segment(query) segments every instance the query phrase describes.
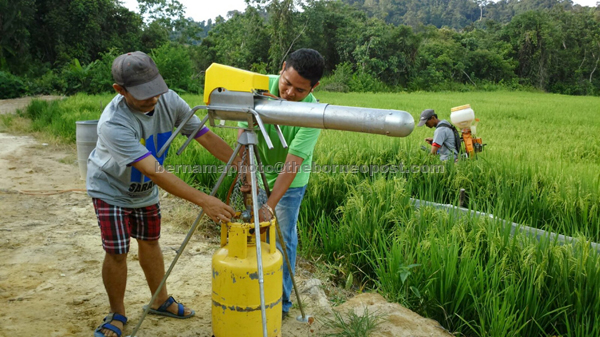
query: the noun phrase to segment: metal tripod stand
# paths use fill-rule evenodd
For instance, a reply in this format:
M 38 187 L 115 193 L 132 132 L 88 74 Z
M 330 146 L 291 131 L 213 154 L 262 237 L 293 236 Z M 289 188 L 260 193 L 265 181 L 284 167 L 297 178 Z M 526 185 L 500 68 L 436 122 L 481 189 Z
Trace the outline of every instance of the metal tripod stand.
M 257 148 L 258 142 L 258 136 L 251 126 L 256 123 L 264 136 L 269 148 L 273 147 L 259 115 L 251 110 L 246 109 L 234 112 L 246 114 L 249 128 L 245 129 L 238 139 L 238 143 L 227 163 L 225 168 L 211 191 L 210 196 L 215 196 L 224 179 L 241 149 L 246 145 L 250 167 L 253 219 L 255 227 L 257 266 L 261 305 L 263 337 L 268 337 L 267 329 L 262 258 L 260 231 L 259 210 L 262 205 L 258 205 L 258 182 L 257 171 L 260 172 L 261 177 L 267 196 L 270 196 L 270 191 Z M 131 336 L 135 336 L 159 293 L 165 284 L 179 258 L 190 240 L 204 214 L 204 210 L 201 210 L 187 234 L 176 255 L 143 313 Z M 286 247 L 279 223 L 275 221 L 276 229 L 283 253 L 293 284 L 294 289 L 301 313 L 297 320 L 307 323 L 309 317 L 305 314 L 287 253 Z M 158 153 L 159 158 L 168 147 L 176 135 L 180 133 L 185 123 L 189 121 L 198 109 L 208 109 L 204 106 L 199 106 L 192 109 L 189 114 Z M 209 110 L 209 114 L 203 119 L 201 123 L 178 152 L 180 154 L 210 117 L 211 125 L 215 126 L 214 119 Z M 278 126 L 275 126 L 283 146 L 288 147 Z M 275 220 L 277 217 L 273 209 Z

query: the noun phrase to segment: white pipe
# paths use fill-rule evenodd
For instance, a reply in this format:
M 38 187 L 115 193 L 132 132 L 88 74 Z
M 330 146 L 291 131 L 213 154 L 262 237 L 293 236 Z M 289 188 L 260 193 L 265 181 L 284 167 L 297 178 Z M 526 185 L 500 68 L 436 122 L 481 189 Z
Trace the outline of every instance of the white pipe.
M 511 235 L 515 235 L 516 230 L 529 236 L 533 236 L 540 241 L 544 237 L 557 241 L 560 245 L 567 244 L 572 244 L 577 241 L 575 238 L 551 232 L 546 231 L 512 222 L 500 218 L 493 215 L 493 214 L 476 211 L 448 204 L 442 204 L 411 198 L 411 202 L 415 208 L 419 208 L 422 206 L 427 206 L 445 210 L 449 213 L 453 211 L 459 211 L 458 215 L 472 215 L 478 217 L 488 217 L 492 219 L 501 221 L 503 225 L 511 225 Z M 590 242 L 590 246 L 600 252 L 600 244 L 594 242 Z

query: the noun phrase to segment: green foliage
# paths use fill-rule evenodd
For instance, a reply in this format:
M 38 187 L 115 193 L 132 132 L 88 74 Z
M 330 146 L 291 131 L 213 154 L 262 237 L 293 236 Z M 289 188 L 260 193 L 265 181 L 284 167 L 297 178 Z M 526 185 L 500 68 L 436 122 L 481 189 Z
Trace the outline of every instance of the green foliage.
M 72 95 L 80 92 L 84 93 L 97 94 L 109 92 L 113 91 L 112 87 L 113 81 L 111 71 L 113 59 L 121 54 L 114 48 L 105 53 L 101 53 L 101 58 L 88 64 L 82 65 L 78 59 L 73 59 L 71 63 L 65 66 L 61 69 L 49 70 L 42 75 L 30 80 L 29 89 L 29 93 L 34 94 L 49 94 L 56 93 L 68 95 Z
M 458 30 L 482 20 L 491 20 L 504 23 L 508 22 L 515 16 L 531 10 L 572 9 L 573 3 L 568 1 L 556 0 L 507 0 L 494 2 L 485 0 L 470 1 L 466 0 L 448 0 L 423 2 L 417 0 L 395 1 L 383 0 L 379 1 L 363 0 L 343 0 L 344 3 L 357 7 L 366 12 L 371 16 L 396 25 L 409 25 L 416 28 L 421 25 L 431 25 L 438 28 L 447 27 Z
M 269 52 L 269 62 L 271 71 L 275 72 L 280 70 L 285 58 L 290 51 L 297 48 L 292 47 L 294 42 L 304 31 L 308 23 L 304 23 L 301 28 L 297 26 L 300 30 L 290 29 L 294 26 L 294 20 L 297 15 L 293 0 L 271 0 L 268 6 L 269 18 L 269 34 L 271 38 Z
M 180 93 L 187 92 L 191 92 L 196 93 L 200 90 L 201 84 L 198 77 L 193 68 L 193 64 L 190 58 L 187 47 L 170 43 L 167 43 L 162 46 L 152 51 L 151 56 L 157 65 L 161 74 L 170 89 L 174 90 Z
M 28 51 L 31 43 L 28 27 L 33 24 L 33 20 L 35 12 L 35 0 L 0 0 L 0 71 L 12 71 L 18 74 L 22 73 L 27 67 L 27 63 L 30 59 Z
M 512 51 L 507 55 L 517 60 L 516 73 L 521 80 L 540 89 L 571 94 L 597 94 L 599 80 L 594 75 L 600 56 L 600 21 L 593 18 L 593 12 L 567 12 L 557 9 L 549 12 L 531 11 L 514 17 L 512 21 L 504 27 L 500 35 L 502 39 L 512 45 Z
M 169 36 L 170 32 L 169 29 L 157 21 L 153 21 L 145 27 L 140 38 L 143 46 L 144 47 L 140 50 L 146 52 L 159 47 L 169 42 Z
M 66 86 L 64 79 L 58 74 L 53 70 L 48 70 L 47 72 L 31 81 L 30 89 L 30 93 L 36 95 L 43 94 L 62 93 L 63 88 Z
M 109 92 L 113 93 L 112 85 L 114 82 L 111 71 L 114 59 L 122 53 L 115 48 L 113 48 L 101 54 L 101 58 L 95 61 L 94 64 L 88 72 L 89 82 L 88 86 L 85 90 L 86 93 L 93 94 L 97 94 Z
M 369 74 L 390 85 L 407 85 L 415 63 L 415 57 L 419 48 L 420 38 L 414 35 L 410 27 L 402 26 L 395 26 L 374 20 L 370 20 L 366 22 L 366 28 L 359 38 L 347 53 L 352 55 L 352 60 L 356 63 L 359 74 Z
M 163 39 L 165 33 L 169 35 L 171 39 L 183 44 L 188 43 L 195 44 L 198 40 L 202 31 L 201 27 L 192 20 L 185 17 L 185 8 L 178 0 L 138 0 L 141 16 L 147 15 L 152 21 L 150 32 L 162 31 L 158 33 L 159 38 L 153 43 L 153 47 L 157 46 L 165 42 Z M 145 38 L 152 38 L 151 34 L 145 34 Z
M 73 59 L 73 61 L 69 64 L 64 67 L 61 73 L 61 77 L 64 81 L 64 86 L 60 92 L 64 93 L 68 95 L 72 95 L 80 91 L 82 91 L 89 86 L 89 84 L 91 69 L 93 69 L 97 63 L 97 61 L 92 62 L 84 66 L 81 65 L 78 59 Z
M 316 91 L 324 90 L 334 92 L 347 92 L 351 90 L 348 84 L 352 79 L 353 75 L 353 71 L 351 63 L 343 63 L 338 65 L 331 76 L 326 76 L 320 81 L 320 85 L 316 89 Z
M 357 92 L 371 92 L 375 93 L 380 92 L 389 92 L 391 91 L 388 86 L 375 76 L 365 72 L 360 72 L 354 74 L 350 80 L 349 79 L 348 84 L 350 91 Z
M 131 12 L 110 0 L 80 0 L 72 1 L 44 0 L 35 2 L 35 24 L 28 27 L 32 42 L 30 53 L 41 61 L 62 67 L 77 59 L 83 64 L 88 64 L 97 59 L 100 53 L 106 51 L 113 46 L 119 49 L 138 49 L 139 43 L 140 27 L 142 23 L 141 16 Z
M 585 9 L 560 0 L 510 0 L 497 2 L 458 0 L 423 3 L 416 1 L 367 1 L 361 0 L 327 1 L 311 0 L 302 2 L 302 11 L 297 8 L 292 0 L 249 1 L 245 12 L 231 13 L 228 19 L 198 23 L 184 17 L 184 8 L 178 0 L 139 0 L 141 13 L 150 19 L 145 24 L 141 16 L 110 0 L 42 1 L 19 0 L 11 3 L 0 1 L 0 69 L 20 77 L 26 90 L 20 94 L 51 93 L 73 94 L 78 92 L 99 93 L 110 89 L 110 78 L 107 72 L 108 56 L 139 49 L 168 61 L 174 59 L 175 65 L 163 64 L 169 84 L 179 91 L 199 92 L 204 72 L 213 61 L 262 73 L 277 73 L 288 52 L 305 47 L 317 49 L 325 57 L 325 77 L 320 90 L 365 92 L 438 91 L 473 91 L 505 89 L 531 89 L 575 95 L 600 95 L 600 78 L 597 71 L 600 58 L 600 12 L 596 9 Z
M 0 71 L 0 99 L 14 98 L 19 97 L 27 92 L 27 86 L 23 83 L 22 79 L 8 72 Z
M 225 21 L 219 18 L 214 27 L 198 48 L 200 55 L 196 58 L 198 63 L 198 69 L 205 70 L 211 63 L 216 62 L 244 69 L 251 69 L 255 67 L 260 70 L 266 71 L 265 65 L 268 63 L 269 38 L 266 25 L 260 14 L 256 9 L 249 7 L 244 14 L 235 13 L 229 20 Z

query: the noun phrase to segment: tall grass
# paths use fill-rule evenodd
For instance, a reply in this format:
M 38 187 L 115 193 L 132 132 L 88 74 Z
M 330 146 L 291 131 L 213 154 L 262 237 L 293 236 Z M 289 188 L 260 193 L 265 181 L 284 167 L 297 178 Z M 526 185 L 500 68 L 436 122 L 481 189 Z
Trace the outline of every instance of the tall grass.
M 512 92 L 380 94 L 339 94 L 319 92 L 321 101 L 333 104 L 408 110 L 416 119 L 423 108 L 435 108 L 440 118 L 448 118 L 450 107 L 470 103 L 481 120 L 477 132 L 489 146 L 476 159 L 444 164 L 443 171 L 436 173 L 389 172 L 313 173 L 301 209 L 299 228 L 302 252 L 308 256 L 320 256 L 339 270 L 339 282 L 345 282 L 352 273 L 357 286 L 376 288 L 391 300 L 399 302 L 420 313 L 439 321 L 450 330 L 468 336 L 600 336 L 600 262 L 597 252 L 590 249 L 589 240 L 600 241 L 600 143 L 596 135 L 600 122 L 596 117 L 600 98 Z M 438 160 L 419 149 L 425 137 L 431 136 L 432 130 L 418 127 L 410 137 L 401 139 L 324 130 L 315 150 L 314 161 L 320 165 L 401 165 L 405 167 L 440 164 Z M 23 115 L 33 119 L 32 128 L 47 131 L 73 142 L 75 120 L 98 118 L 101 103 L 110 96 L 78 96 L 56 103 L 35 102 Z M 576 244 L 563 246 L 548 240 L 539 241 L 524 235 L 511 236 L 510 230 L 492 219 L 456 218 L 430 208 L 412 209 L 409 204 L 410 197 L 457 205 L 460 188 L 467 190 L 467 207 L 527 225 L 577 237 Z M 173 154 L 183 140 L 179 138 L 173 146 L 166 164 L 217 164 L 217 160 L 195 144 L 178 157 Z M 218 174 L 180 174 L 186 182 L 207 190 L 215 183 Z M 216 129 L 217 133 L 233 146 L 236 137 L 234 131 Z M 200 96 L 183 96 L 192 106 L 201 104 Z M 223 199 L 230 178 L 218 193 Z
M 600 306 L 600 257 L 584 238 L 579 238 L 575 246 L 563 246 L 547 240 L 540 241 L 524 235 L 511 236 L 510 229 L 491 219 L 455 218 L 430 208 L 414 210 L 408 206 L 408 196 L 403 179 L 364 180 L 358 186 L 348 186 L 348 195 L 334 217 L 323 215 L 315 222 L 302 228 L 302 242 L 306 253 L 320 255 L 343 270 L 344 274 L 353 273 L 359 276 L 358 281 L 376 288 L 391 300 L 399 302 L 420 313 L 439 321 L 450 330 L 469 336 L 541 336 L 550 335 L 591 336 L 600 333 L 597 323 Z

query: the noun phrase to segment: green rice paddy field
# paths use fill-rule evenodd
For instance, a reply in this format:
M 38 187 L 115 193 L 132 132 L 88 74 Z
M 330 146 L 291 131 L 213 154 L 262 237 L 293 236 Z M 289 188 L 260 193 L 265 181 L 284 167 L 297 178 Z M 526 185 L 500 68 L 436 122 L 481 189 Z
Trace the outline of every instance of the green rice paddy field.
M 477 133 L 487 145 L 478 158 L 448 164 L 432 173 L 393 172 L 379 173 L 313 173 L 302 207 L 299 228 L 303 255 L 326 265 L 333 279 L 341 285 L 361 291 L 377 291 L 421 314 L 439 321 L 445 327 L 460 336 L 600 336 L 600 257 L 589 242 L 600 242 L 600 98 L 567 96 L 525 92 L 491 92 L 384 94 L 317 92 L 317 99 L 330 104 L 406 110 L 417 119 L 421 110 L 433 107 L 441 118 L 448 118 L 452 107 L 470 103 L 480 121 Z M 401 138 L 323 130 L 313 158 L 318 165 L 391 165 L 407 167 L 440 164 L 437 159 L 420 150 L 424 138 L 432 135 L 433 129 L 415 128 L 409 137 Z M 75 142 L 75 120 L 96 119 L 113 95 L 95 96 L 76 95 L 63 101 L 51 103 L 36 101 L 20 115 L 33 120 L 26 130 L 51 133 L 68 142 Z M 466 206 L 525 225 L 575 237 L 574 244 L 561 245 L 548 239 L 538 240 L 522 234 L 511 236 L 510 229 L 489 218 L 455 217 L 431 208 L 414 209 L 408 201 L 412 198 L 457 205 L 460 188 L 466 189 Z M 193 146 L 178 157 L 171 150 L 167 164 L 217 164 L 216 160 L 198 146 Z M 185 181 L 208 191 L 217 179 L 216 174 L 181 174 Z M 6 130 L 19 128 L 18 117 L 1 118 Z M 232 146 L 235 141 L 235 130 L 217 131 Z M 183 95 L 191 106 L 202 104 L 202 96 Z M 227 185 L 218 194 L 224 198 Z

